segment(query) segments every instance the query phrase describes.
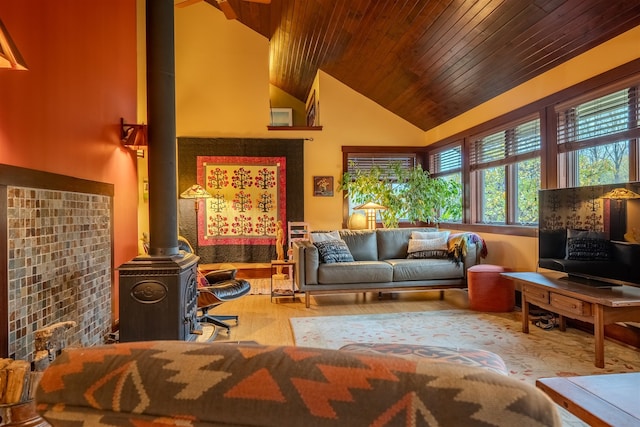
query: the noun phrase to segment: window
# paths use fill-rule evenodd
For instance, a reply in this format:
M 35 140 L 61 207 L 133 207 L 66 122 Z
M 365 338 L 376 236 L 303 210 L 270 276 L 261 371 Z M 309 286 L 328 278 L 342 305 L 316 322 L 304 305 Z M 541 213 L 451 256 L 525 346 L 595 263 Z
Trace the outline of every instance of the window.
M 630 166 L 634 160 L 630 154 L 632 144 L 637 144 L 637 140 L 640 136 L 640 104 L 638 100 L 639 86 L 627 86 L 618 90 L 609 89 L 609 93 L 584 101 L 572 102 L 556 107 L 558 126 L 558 149 L 559 155 L 558 170 L 561 185 L 566 187 L 616 183 L 630 181 Z
M 402 169 L 409 170 L 416 166 L 416 154 L 410 154 L 368 153 L 349 153 L 347 157 L 347 170 L 350 174 L 354 174 L 358 171 L 364 172 L 369 171 L 375 167 L 385 171 L 391 171 L 391 166 L 394 164 L 399 164 Z
M 347 172 L 352 176 L 356 176 L 360 173 L 366 175 L 375 170 L 381 173 L 380 177 L 393 183 L 398 181 L 396 174 L 396 167 L 403 171 L 411 171 L 417 164 L 417 156 L 415 152 L 407 153 L 371 152 L 346 152 Z M 348 216 L 352 215 L 355 207 L 373 200 L 362 200 L 349 197 L 347 201 L 348 205 Z M 403 185 L 400 181 L 396 184 L 392 184 L 392 188 Z M 384 203 L 380 199 L 377 203 Z M 382 212 L 378 214 L 383 215 L 386 213 Z
M 456 198 L 459 202 L 459 204 L 445 212 L 440 212 L 441 219 L 445 222 L 462 222 L 463 202 L 462 181 L 462 142 L 457 142 L 429 154 L 429 171 L 432 178 L 439 178 L 447 181 L 452 192 L 457 192 Z
M 470 151 L 470 165 L 473 188 L 474 222 L 488 224 L 501 224 L 532 225 L 537 223 L 538 213 L 538 191 L 540 187 L 540 119 L 529 117 L 523 122 L 514 124 L 505 129 L 482 136 L 471 138 Z

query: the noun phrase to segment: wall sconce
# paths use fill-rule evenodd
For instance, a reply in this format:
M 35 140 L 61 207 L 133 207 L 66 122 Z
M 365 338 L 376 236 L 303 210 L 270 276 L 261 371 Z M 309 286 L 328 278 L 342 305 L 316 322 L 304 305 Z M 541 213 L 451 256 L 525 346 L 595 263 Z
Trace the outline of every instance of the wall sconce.
M 123 118 L 121 118 L 121 142 L 126 147 L 137 152 L 137 157 L 144 157 L 144 149 L 148 148 L 147 128 L 147 124 L 129 124 L 125 123 Z
M 386 207 L 376 203 L 370 202 L 367 203 L 354 208 L 354 210 L 365 210 L 368 229 L 376 229 L 376 214 L 377 210 L 386 210 Z
M 0 21 L 0 68 L 5 68 L 15 70 L 27 70 L 26 63 L 21 55 L 1 20 Z

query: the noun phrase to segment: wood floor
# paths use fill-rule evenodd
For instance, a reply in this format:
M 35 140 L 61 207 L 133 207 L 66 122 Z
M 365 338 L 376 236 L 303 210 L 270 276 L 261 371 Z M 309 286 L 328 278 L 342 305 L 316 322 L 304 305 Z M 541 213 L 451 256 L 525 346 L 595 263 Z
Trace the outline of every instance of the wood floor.
M 275 299 L 271 303 L 269 295 L 249 295 L 221 305 L 213 310 L 211 314 L 236 314 L 241 317 L 237 327 L 234 321 L 229 322 L 232 326 L 229 336 L 223 329 L 219 333 L 215 341 L 244 341 L 249 340 L 268 345 L 295 345 L 289 321 L 291 317 L 372 314 L 469 308 L 466 290 L 453 289 L 445 291 L 443 300 L 439 299 L 440 291 L 412 292 L 404 292 L 392 294 L 385 294 L 379 299 L 377 293 L 368 293 L 328 295 L 312 297 L 310 309 L 305 308 L 304 297 L 298 297 L 295 301 L 290 298 Z M 401 328 L 402 324 L 395 327 Z

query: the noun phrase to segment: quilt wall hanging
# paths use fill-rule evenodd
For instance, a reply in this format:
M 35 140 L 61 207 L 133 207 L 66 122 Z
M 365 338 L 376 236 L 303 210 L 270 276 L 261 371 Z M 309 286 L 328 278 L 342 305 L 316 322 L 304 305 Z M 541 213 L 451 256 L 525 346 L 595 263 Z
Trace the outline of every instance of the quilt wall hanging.
M 205 188 L 212 197 L 198 200 L 198 210 L 194 209 L 194 200 L 179 200 L 179 233 L 188 239 L 201 259 L 200 263 L 267 262 L 276 258 L 275 242 L 278 220 L 285 229 L 288 221 L 302 221 L 304 209 L 303 174 L 303 140 L 212 138 L 178 138 L 178 159 L 179 193 L 196 183 Z
M 238 244 L 271 245 L 276 234 L 276 223 L 286 218 L 286 157 L 207 156 L 197 156 L 198 180 L 204 182 L 204 187 L 212 197 L 204 200 L 204 213 L 198 220 L 203 222 L 203 231 L 198 237 L 198 246 L 217 244 L 219 245 Z

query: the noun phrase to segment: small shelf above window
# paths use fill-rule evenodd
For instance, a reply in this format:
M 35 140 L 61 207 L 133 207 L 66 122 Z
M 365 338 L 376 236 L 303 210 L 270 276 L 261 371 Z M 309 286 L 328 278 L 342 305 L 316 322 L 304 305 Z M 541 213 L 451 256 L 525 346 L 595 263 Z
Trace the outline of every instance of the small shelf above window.
M 321 131 L 323 127 L 321 126 L 274 126 L 268 125 L 267 127 L 269 131 Z

